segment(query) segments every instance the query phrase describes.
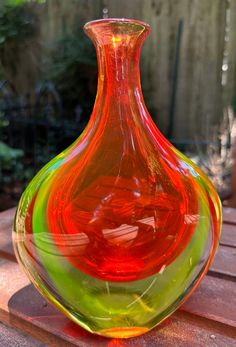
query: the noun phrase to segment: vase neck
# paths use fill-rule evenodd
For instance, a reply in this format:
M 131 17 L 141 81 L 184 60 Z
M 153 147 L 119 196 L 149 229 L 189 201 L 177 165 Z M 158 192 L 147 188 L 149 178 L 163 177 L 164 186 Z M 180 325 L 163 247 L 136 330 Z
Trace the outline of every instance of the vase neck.
M 133 94 L 137 91 L 141 94 L 139 65 L 140 49 L 149 31 L 149 26 L 142 22 L 123 19 L 108 19 L 104 20 L 100 20 L 87 23 L 84 28 L 86 33 L 91 39 L 96 47 L 98 62 L 98 85 L 97 98 L 96 102 L 100 102 L 101 97 L 116 98 L 117 103 L 127 102 L 127 97 Z

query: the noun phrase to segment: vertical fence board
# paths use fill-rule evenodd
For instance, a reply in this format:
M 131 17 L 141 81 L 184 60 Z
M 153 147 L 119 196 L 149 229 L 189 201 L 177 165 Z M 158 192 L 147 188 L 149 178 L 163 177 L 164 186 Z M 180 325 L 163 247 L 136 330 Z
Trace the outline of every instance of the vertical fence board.
M 143 17 L 151 26 L 151 31 L 150 36 L 145 44 L 143 54 L 143 62 L 144 60 L 143 73 L 144 79 L 143 81 L 144 91 L 152 117 L 158 125 L 161 130 L 165 132 L 167 130 L 170 105 L 172 76 L 173 74 L 174 54 L 178 21 L 178 17 L 176 16 L 178 5 L 178 1 L 155 0 L 153 1 L 143 2 Z
M 236 1 L 234 0 L 233 0 L 229 2 L 230 17 L 229 28 L 228 37 L 228 41 L 226 45 L 228 64 L 227 77 L 226 84 L 224 87 L 224 105 L 227 106 L 231 104 L 234 97 L 235 99 L 236 95 Z
M 182 38 L 177 97 L 177 107 L 175 116 L 174 131 L 174 136 L 179 138 L 194 137 L 197 132 L 197 136 L 205 136 L 206 125 L 212 124 L 218 121 L 222 115 L 222 101 L 221 70 L 223 55 L 224 41 L 225 1 L 219 0 L 197 1 L 190 2 L 186 0 L 181 2 L 182 12 L 184 23 L 183 34 Z
M 108 0 L 104 2 L 108 10 L 108 13 L 109 17 L 114 18 L 125 18 L 140 19 L 142 16 L 142 6 L 143 0 L 131 0 L 133 1 L 122 0 L 116 1 L 112 0 Z
M 59 0 L 50 0 L 45 3 L 40 19 L 40 27 L 41 35 L 40 39 L 45 47 L 46 48 L 51 45 L 54 40 L 67 32 L 69 34 L 74 32 L 78 27 L 82 27 L 86 22 L 91 20 L 96 19 L 102 16 L 101 1 L 85 0 L 71 0 L 67 1 Z

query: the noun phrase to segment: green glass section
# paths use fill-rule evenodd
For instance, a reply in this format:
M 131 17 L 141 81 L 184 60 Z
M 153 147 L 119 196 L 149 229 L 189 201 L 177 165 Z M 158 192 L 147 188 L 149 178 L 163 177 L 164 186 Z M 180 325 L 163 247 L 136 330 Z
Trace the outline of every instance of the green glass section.
M 79 271 L 64 257 L 60 253 L 50 236 L 46 220 L 47 202 L 55 171 L 52 169 L 45 175 L 41 186 L 36 188 L 32 184 L 25 193 L 25 195 L 37 192 L 33 213 L 33 233 L 31 240 L 38 252 L 38 261 L 47 274 L 50 282 L 45 279 L 39 271 L 35 272 L 34 263 L 27 252 L 24 242 L 18 243 L 18 250 L 21 260 L 29 272 L 32 280 L 39 290 L 62 311 L 75 321 L 90 331 L 100 332 L 107 329 L 117 328 L 140 327 L 152 328 L 175 309 L 186 294 L 192 288 L 204 269 L 207 259 L 204 253 L 210 238 L 209 230 L 210 219 L 207 201 L 203 199 L 199 202 L 199 222 L 191 240 L 179 257 L 170 265 L 161 269 L 160 273 L 143 280 L 123 283 L 116 283 L 99 280 Z M 52 294 L 51 282 L 57 291 L 59 300 Z M 24 262 L 28 259 L 27 264 Z

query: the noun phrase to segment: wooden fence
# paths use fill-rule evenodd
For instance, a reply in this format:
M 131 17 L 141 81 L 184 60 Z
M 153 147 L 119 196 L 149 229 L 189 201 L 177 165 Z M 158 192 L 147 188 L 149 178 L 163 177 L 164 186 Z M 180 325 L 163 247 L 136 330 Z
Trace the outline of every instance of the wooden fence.
M 39 33 L 37 39 L 25 45 L 19 57 L 19 65 L 17 71 L 10 78 L 20 91 L 27 91 L 35 85 L 36 80 L 40 79 L 41 67 L 41 58 L 52 42 L 65 30 L 73 32 L 77 24 L 102 17 L 103 9 L 107 7 L 109 17 L 122 17 L 138 19 L 148 22 L 151 26 L 152 30 L 143 47 L 141 65 L 143 90 L 148 102 L 148 106 L 154 119 L 162 131 L 170 136 L 178 139 L 200 137 L 207 137 L 210 127 L 221 119 L 223 107 L 229 105 L 236 93 L 236 0 L 108 0 L 49 0 L 43 5 L 34 5 L 34 10 L 39 18 Z M 222 76 L 222 65 L 224 69 Z

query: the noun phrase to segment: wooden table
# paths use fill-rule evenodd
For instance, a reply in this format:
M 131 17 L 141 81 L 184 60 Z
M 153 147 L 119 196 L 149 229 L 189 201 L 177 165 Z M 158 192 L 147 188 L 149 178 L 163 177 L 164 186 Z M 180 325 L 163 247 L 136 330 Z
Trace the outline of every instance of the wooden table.
M 213 346 L 225 347 L 236 346 L 236 209 L 226 208 L 224 214 L 223 232 L 218 253 L 207 275 L 191 298 L 174 314 L 159 326 L 143 336 L 127 340 L 111 339 L 96 336 L 89 333 L 77 326 L 44 300 L 29 282 L 17 263 L 13 252 L 11 240 L 11 231 L 15 210 L 13 209 L 0 213 L 0 347 L 25 346 L 73 346 L 88 347 L 99 346 L 113 347 L 117 346 L 152 347 L 162 346 L 167 347 L 172 346 L 176 347 Z

